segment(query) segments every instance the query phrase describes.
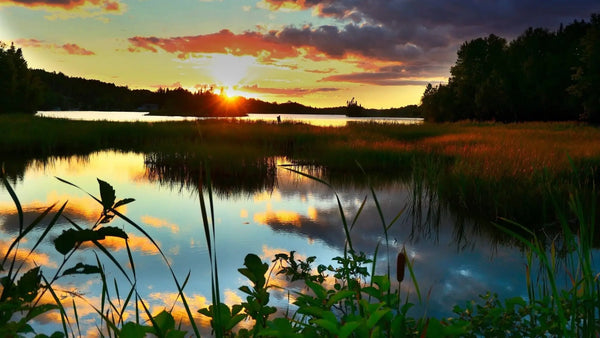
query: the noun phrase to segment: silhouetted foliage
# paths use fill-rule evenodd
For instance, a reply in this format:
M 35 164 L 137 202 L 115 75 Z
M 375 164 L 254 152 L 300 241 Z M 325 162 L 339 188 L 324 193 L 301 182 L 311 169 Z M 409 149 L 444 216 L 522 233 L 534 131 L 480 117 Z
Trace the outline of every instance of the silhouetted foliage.
M 576 21 L 553 32 L 543 28 L 530 28 L 508 44 L 505 39 L 494 35 L 465 42 L 459 48 L 455 65 L 451 67 L 448 84 L 427 85 L 421 101 L 422 116 L 431 121 L 453 121 L 466 119 L 504 121 L 534 121 L 581 120 L 600 123 L 600 20 L 598 15 L 593 14 L 590 23 Z
M 582 101 L 583 109 L 582 119 L 588 120 L 595 123 L 600 123 L 600 14 L 594 14 L 591 18 L 591 23 L 581 41 L 579 59 L 580 62 L 573 75 L 573 85 L 569 88 L 570 92 Z
M 346 115 L 349 116 L 362 116 L 364 112 L 364 108 L 356 101 L 354 97 L 349 101 L 347 101 L 346 110 Z
M 16 49 L 13 43 L 8 49 L 5 44 L 0 42 L 0 113 L 15 112 L 34 112 L 37 105 L 40 100 L 39 95 L 39 83 L 35 77 L 33 77 L 22 54 L 21 48 Z

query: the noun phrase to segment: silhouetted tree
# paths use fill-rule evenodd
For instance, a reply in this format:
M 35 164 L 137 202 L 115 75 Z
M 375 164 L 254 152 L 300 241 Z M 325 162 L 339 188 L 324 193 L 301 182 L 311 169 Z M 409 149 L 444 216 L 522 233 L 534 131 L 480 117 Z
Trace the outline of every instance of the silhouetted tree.
M 0 41 L 0 113 L 28 112 L 29 113 L 34 112 L 36 107 L 39 102 L 39 81 L 33 77 L 28 68 L 20 48 L 16 49 L 13 43 L 8 49 L 5 44 Z
M 594 14 L 591 18 L 591 24 L 581 42 L 581 52 L 579 64 L 574 73 L 573 78 L 574 83 L 568 90 L 582 101 L 583 109 L 582 119 L 595 123 L 600 123 L 600 15 Z
M 456 96 L 452 89 L 451 84 L 445 85 L 440 84 L 435 87 L 430 84 L 428 84 L 421 100 L 421 112 L 426 121 L 437 122 L 455 121 L 463 118 L 455 115 L 457 111 L 456 104 Z
M 485 38 L 479 38 L 463 44 L 459 49 L 456 63 L 451 69 L 450 85 L 455 88 L 457 107 L 466 118 L 472 118 L 480 120 L 489 120 L 498 119 L 503 113 L 504 105 L 497 103 L 507 100 L 503 74 L 505 67 L 506 40 L 493 34 Z
M 346 115 L 349 116 L 362 116 L 364 113 L 364 109 L 357 101 L 353 96 L 352 99 L 346 102 Z

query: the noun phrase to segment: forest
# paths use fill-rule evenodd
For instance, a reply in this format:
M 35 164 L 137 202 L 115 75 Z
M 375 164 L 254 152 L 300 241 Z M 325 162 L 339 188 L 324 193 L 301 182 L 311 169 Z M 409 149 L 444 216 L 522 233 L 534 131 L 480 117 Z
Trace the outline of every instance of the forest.
M 594 123 L 600 122 L 600 15 L 593 13 L 589 22 L 576 21 L 553 32 L 543 28 L 530 28 L 510 42 L 493 34 L 463 43 L 458 50 L 456 64 L 449 69 L 451 75 L 447 84 L 428 85 L 421 100 L 421 111 L 426 120 L 439 122 L 446 121 L 470 120 L 511 122 L 516 121 L 548 121 L 581 120 Z

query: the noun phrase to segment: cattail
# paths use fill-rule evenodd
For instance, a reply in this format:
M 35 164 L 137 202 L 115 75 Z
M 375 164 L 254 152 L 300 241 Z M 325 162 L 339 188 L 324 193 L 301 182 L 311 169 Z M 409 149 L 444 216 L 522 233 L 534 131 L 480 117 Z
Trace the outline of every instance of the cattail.
M 399 252 L 397 258 L 397 280 L 398 282 L 402 282 L 404 278 L 406 261 L 406 255 L 404 249 L 403 251 Z

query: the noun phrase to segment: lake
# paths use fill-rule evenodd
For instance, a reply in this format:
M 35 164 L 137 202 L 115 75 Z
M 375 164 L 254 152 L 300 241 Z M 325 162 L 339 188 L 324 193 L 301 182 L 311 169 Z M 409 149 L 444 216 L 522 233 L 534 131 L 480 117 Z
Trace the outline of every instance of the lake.
M 115 187 L 117 199 L 136 198 L 134 202 L 118 209 L 154 237 L 167 256 L 179 280 L 183 281 L 189 271 L 190 279 L 185 291 L 193 312 L 210 304 L 210 268 L 206 241 L 201 220 L 198 185 L 191 173 L 159 167 L 155 154 L 129 153 L 102 151 L 85 156 L 53 157 L 12 165 L 23 168 L 11 181 L 24 209 L 27 224 L 46 207 L 57 202 L 59 206 L 68 201 L 65 215 L 82 227 L 90 227 L 99 217 L 102 207 L 85 193 L 56 179 L 65 179 L 99 197 L 97 177 Z M 222 297 L 230 305 L 245 296 L 237 288 L 248 281 L 237 271 L 247 253 L 254 253 L 269 263 L 277 253 L 294 250 L 299 257 L 317 256 L 316 264 L 332 264 L 331 258 L 343 255 L 344 233 L 334 191 L 322 184 L 286 169 L 287 158 L 267 158 L 256 166 L 256 175 L 249 175 L 232 187 L 232 177 L 220 177 L 215 172 L 213 182 L 217 253 Z M 476 299 L 490 289 L 503 297 L 526 296 L 524 265 L 526 261 L 519 248 L 509 246 L 475 224 L 459 222 L 443 209 L 434 222 L 423 215 L 437 207 L 425 199 L 420 209 L 412 208 L 413 187 L 410 183 L 390 179 L 374 187 L 387 223 L 402 210 L 406 210 L 390 231 L 389 257 L 394 276 L 396 254 L 404 247 L 413 261 L 419 287 L 428 300 L 408 313 L 418 318 L 425 314 L 439 317 L 450 316 L 453 305 Z M 171 307 L 176 299 L 176 287 L 163 260 L 147 238 L 122 220 L 115 219 L 109 224 L 123 229 L 128 233 L 138 278 L 138 291 L 154 312 Z M 347 218 L 352 219 L 366 196 L 367 202 L 351 233 L 356 250 L 372 255 L 378 243 L 385 244 L 376 206 L 367 185 L 354 182 L 334 184 Z M 0 190 L 0 242 L 4 249 L 17 234 L 17 210 L 3 186 Z M 68 276 L 60 278 L 55 287 L 84 295 L 97 304 L 100 291 L 99 276 L 85 278 Z M 33 261 L 41 266 L 45 276 L 51 276 L 62 260 L 49 238 L 37 249 Z M 87 303 L 78 301 L 77 310 L 85 330 L 95 331 L 93 320 L 97 315 Z M 122 286 L 121 297 L 129 290 L 128 285 L 114 265 L 99 254 L 105 265 L 109 285 L 115 280 Z M 102 241 L 124 267 L 128 265 L 127 253 L 121 239 Z M 94 265 L 95 258 L 91 249 L 85 249 L 71 258 L 71 265 L 81 262 Z M 59 316 L 40 319 L 41 332 L 60 330 Z M 280 307 L 287 303 L 287 293 L 273 289 L 272 302 Z M 412 301 L 416 302 L 414 286 L 408 279 L 402 284 L 403 298 L 408 293 Z M 386 271 L 386 251 L 383 246 L 379 252 L 378 271 Z M 70 226 L 64 218 L 51 239 Z M 275 277 L 271 283 L 288 287 L 287 281 Z M 208 326 L 207 320 L 198 315 L 198 322 Z M 41 234 L 44 228 L 40 225 L 35 234 Z M 312 168 L 294 167 L 303 172 Z M 34 243 L 31 239 L 21 250 Z M 318 169 L 311 174 L 319 175 Z
M 135 121 L 150 122 L 173 121 L 190 121 L 207 118 L 172 116 L 162 116 L 150 115 L 146 112 L 111 112 L 89 111 L 39 111 L 36 115 L 41 117 L 58 118 L 64 118 L 78 120 L 90 120 L 88 121 L 101 120 L 127 122 Z M 391 118 L 349 117 L 342 115 L 325 115 L 303 114 L 280 114 L 281 122 L 300 122 L 320 126 L 343 126 L 350 122 L 368 122 L 409 124 L 423 123 L 423 118 Z M 235 119 L 251 121 L 277 121 L 277 115 L 273 114 L 249 114 L 245 117 L 239 117 Z

